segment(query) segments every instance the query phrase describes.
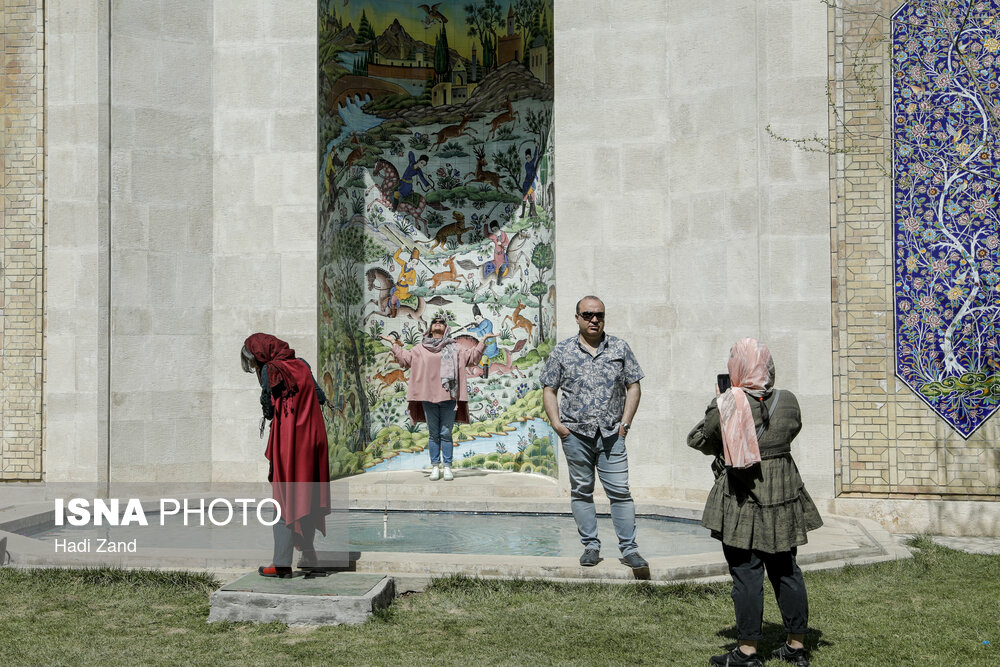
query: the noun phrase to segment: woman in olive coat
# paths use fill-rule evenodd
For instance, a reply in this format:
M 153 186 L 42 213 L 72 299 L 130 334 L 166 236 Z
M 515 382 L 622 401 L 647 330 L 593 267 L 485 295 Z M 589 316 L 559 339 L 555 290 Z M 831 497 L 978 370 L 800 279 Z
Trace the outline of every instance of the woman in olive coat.
M 732 592 L 740 644 L 730 653 L 710 658 L 715 665 L 760 665 L 756 643 L 762 638 L 763 580 L 765 570 L 772 584 L 787 632 L 786 642 L 772 653 L 772 657 L 799 665 L 808 665 L 803 639 L 808 627 L 808 604 L 804 581 L 796 560 L 797 547 L 807 542 L 807 532 L 823 525 L 817 509 L 806 490 L 791 454 L 791 443 L 801 429 L 800 407 L 791 391 L 774 389 L 774 367 L 768 347 L 748 337 L 733 345 L 728 364 L 732 387 L 717 395 L 707 407 L 705 417 L 689 434 L 687 445 L 715 458 L 712 468 L 717 476 L 704 510 L 702 524 L 721 542 L 733 581 Z

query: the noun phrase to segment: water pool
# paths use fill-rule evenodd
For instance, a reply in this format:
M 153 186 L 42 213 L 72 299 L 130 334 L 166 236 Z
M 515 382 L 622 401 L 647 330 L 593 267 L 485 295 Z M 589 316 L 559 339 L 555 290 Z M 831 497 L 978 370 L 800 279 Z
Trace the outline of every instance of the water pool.
M 317 535 L 317 549 L 343 549 L 346 541 L 350 549 L 365 552 L 395 552 L 566 557 L 579 555 L 581 548 L 574 520 L 570 514 L 485 513 L 424 511 L 393 511 L 353 510 L 328 517 L 328 536 Z M 86 539 L 124 542 L 136 539 L 142 551 L 159 548 L 192 548 L 237 549 L 271 547 L 271 529 L 259 525 L 185 526 L 175 517 L 166 517 L 165 525 L 160 527 L 158 515 L 151 514 L 150 526 L 97 527 L 50 526 L 22 532 L 25 536 L 53 544 L 58 540 L 80 541 Z M 662 517 L 637 517 L 637 540 L 641 553 L 648 558 L 720 551 L 719 545 L 704 528 L 692 521 Z M 617 543 L 610 517 L 598 516 L 599 532 L 605 557 L 617 556 Z
M 390 512 L 385 531 L 382 512 L 351 512 L 350 541 L 353 549 L 367 551 L 538 556 L 578 556 L 582 549 L 574 520 L 570 514 L 456 513 L 442 512 Z M 720 550 L 718 541 L 711 538 L 708 531 L 696 523 L 667 517 L 637 517 L 637 540 L 641 553 L 647 557 L 669 556 L 701 553 Z M 617 555 L 617 539 L 609 516 L 598 516 L 598 528 L 605 558 Z

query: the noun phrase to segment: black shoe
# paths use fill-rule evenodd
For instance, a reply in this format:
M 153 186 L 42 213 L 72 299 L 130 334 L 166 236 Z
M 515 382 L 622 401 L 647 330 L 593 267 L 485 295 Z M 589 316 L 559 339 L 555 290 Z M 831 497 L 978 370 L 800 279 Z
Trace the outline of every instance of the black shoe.
M 579 561 L 581 566 L 589 567 L 597 565 L 602 560 L 600 557 L 600 553 L 598 549 L 586 548 Z
M 763 661 L 758 654 L 747 655 L 740 650 L 738 646 L 728 653 L 720 655 L 712 656 L 709 661 L 710 665 L 714 665 L 722 667 L 735 667 L 739 666 L 756 667 L 763 667 Z
M 639 569 L 648 568 L 649 566 L 648 562 L 637 552 L 634 552 L 620 558 L 620 562 L 633 569 Z
M 301 557 L 298 562 L 298 569 L 308 573 L 326 573 L 328 568 L 325 566 L 320 566 L 314 551 L 311 556 L 305 555 Z
M 806 652 L 804 648 L 792 649 L 787 643 L 783 643 L 780 647 L 771 653 L 772 658 L 795 664 L 798 667 L 808 667 L 809 661 Z

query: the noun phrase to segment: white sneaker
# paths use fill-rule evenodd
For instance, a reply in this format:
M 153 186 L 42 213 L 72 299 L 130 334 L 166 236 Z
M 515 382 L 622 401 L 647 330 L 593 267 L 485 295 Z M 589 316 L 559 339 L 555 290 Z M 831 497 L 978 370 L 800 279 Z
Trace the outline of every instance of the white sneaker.
M 440 477 L 440 470 L 438 466 L 434 466 L 431 473 L 429 477 L 430 481 L 437 481 Z
M 450 466 L 445 466 L 443 469 L 443 480 L 448 481 L 453 481 L 454 477 Z

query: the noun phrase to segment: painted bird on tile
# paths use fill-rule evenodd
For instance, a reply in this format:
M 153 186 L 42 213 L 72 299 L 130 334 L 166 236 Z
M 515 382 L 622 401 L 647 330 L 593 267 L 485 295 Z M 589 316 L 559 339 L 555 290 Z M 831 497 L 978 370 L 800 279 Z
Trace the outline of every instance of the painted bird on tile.
M 946 127 L 947 134 L 952 138 L 953 143 L 957 143 L 961 140 L 965 130 L 964 128 L 960 128 L 956 129 L 952 124 L 948 123 Z
M 428 24 L 435 22 L 447 23 L 448 19 L 437 10 L 441 3 L 437 3 L 430 6 L 426 4 L 418 5 L 418 8 L 422 9 L 426 12 Z

